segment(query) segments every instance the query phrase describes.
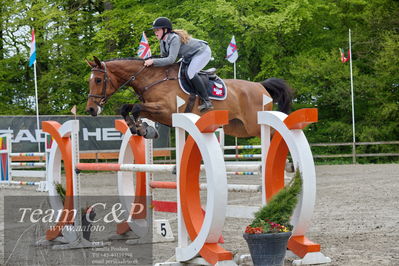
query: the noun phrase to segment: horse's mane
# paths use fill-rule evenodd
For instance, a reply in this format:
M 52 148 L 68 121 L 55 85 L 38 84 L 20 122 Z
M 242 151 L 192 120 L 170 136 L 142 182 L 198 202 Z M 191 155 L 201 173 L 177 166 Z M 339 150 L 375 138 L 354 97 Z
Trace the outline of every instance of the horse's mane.
M 144 59 L 139 57 L 128 57 L 124 58 L 117 58 L 106 60 L 103 62 L 117 61 L 128 60 L 132 60 L 143 61 Z M 159 55 L 155 55 L 153 56 L 152 56 L 148 58 L 145 59 L 155 58 L 160 58 L 160 56 Z
M 128 60 L 134 60 L 141 61 L 145 60 L 139 57 L 128 57 L 126 58 L 116 58 L 103 61 L 106 62 L 117 61 Z

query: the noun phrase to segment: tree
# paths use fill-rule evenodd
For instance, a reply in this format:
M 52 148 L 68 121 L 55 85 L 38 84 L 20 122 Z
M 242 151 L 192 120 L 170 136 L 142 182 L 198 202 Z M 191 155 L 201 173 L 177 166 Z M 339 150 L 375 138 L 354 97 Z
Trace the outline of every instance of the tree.
M 320 122 L 310 127 L 308 134 L 312 141 L 352 141 L 351 106 L 349 79 L 349 65 L 340 63 L 338 48 L 348 49 L 348 28 L 352 29 L 352 53 L 355 88 L 356 141 L 389 140 L 396 139 L 398 135 L 398 55 L 399 2 L 390 0 L 378 0 L 374 1 L 356 0 L 343 1 L 303 0 L 284 1 L 232 0 L 201 1 L 173 0 L 150 1 L 134 0 L 83 1 L 69 0 L 33 0 L 19 1 L 1 0 L 0 19 L 0 96 L 4 105 L 0 106 L 0 114 L 34 114 L 32 69 L 27 67 L 30 33 L 32 27 L 36 29 L 39 100 L 40 114 L 67 114 L 73 105 L 78 104 L 78 114 L 83 114 L 88 93 L 87 82 L 90 70 L 83 59 L 96 55 L 102 60 L 135 56 L 142 32 L 146 32 L 153 54 L 159 54 L 159 44 L 150 29 L 151 22 L 158 16 L 168 16 L 176 28 L 183 28 L 195 37 L 208 41 L 214 58 L 208 66 L 218 68 L 218 74 L 223 78 L 232 78 L 232 65 L 225 60 L 226 50 L 232 35 L 235 35 L 239 51 L 237 66 L 238 78 L 259 81 L 273 76 L 287 80 L 295 90 L 296 96 L 293 108 L 310 107 L 319 107 Z M 104 114 L 115 114 L 122 103 L 139 101 L 128 89 L 114 94 L 104 110 Z

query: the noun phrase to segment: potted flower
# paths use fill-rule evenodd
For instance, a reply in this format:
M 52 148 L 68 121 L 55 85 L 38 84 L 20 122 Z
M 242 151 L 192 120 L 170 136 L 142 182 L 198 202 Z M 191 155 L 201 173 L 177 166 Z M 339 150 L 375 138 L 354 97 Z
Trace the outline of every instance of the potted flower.
M 290 223 L 290 219 L 298 201 L 298 196 L 301 192 L 302 188 L 302 180 L 299 171 L 296 171 L 295 175 L 289 184 L 272 197 L 268 204 L 255 213 L 255 217 L 251 224 L 246 227 L 244 235 L 244 238 L 247 242 L 254 265 L 260 265 L 264 266 L 269 265 L 283 265 L 285 255 L 288 241 L 291 236 L 293 227 Z

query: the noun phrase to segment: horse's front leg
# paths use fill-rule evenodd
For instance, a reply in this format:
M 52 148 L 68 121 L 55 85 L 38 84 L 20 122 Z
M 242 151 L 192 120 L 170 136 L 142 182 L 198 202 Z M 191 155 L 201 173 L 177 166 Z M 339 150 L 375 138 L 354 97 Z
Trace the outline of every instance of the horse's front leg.
M 132 134 L 135 135 L 137 134 L 137 130 L 136 121 L 135 121 L 130 117 L 129 113 L 131 113 L 133 109 L 135 104 L 124 104 L 120 109 L 120 113 L 126 122 Z
M 142 121 L 140 117 L 140 113 L 143 109 L 143 105 L 141 104 L 134 104 L 131 112 L 133 117 L 134 122 L 135 120 L 135 124 L 137 131 L 137 135 L 146 137 L 147 131 L 146 133 L 146 128 L 148 125 L 148 124 Z
M 153 127 L 144 122 L 140 119 L 140 112 L 147 110 L 145 109 L 143 104 L 127 104 L 121 107 L 121 113 L 127 123 L 132 133 L 132 134 L 136 134 L 140 136 L 142 136 L 148 139 L 151 139 L 158 138 L 159 135 L 157 130 Z M 129 115 L 130 112 L 133 116 L 133 120 Z
M 148 111 L 148 110 L 144 104 L 137 104 L 137 105 L 133 107 L 132 113 L 133 117 L 136 122 L 137 132 L 138 130 L 138 135 L 142 136 L 147 139 L 155 139 L 159 137 L 159 134 L 156 128 L 152 126 L 148 125 L 148 123 L 147 122 L 143 122 L 140 117 L 140 112 L 144 111 Z

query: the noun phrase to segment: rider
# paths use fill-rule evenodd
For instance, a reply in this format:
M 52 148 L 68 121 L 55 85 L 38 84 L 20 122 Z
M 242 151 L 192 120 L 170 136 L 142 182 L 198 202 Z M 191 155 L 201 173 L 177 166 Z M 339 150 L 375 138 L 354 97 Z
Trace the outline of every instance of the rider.
M 157 38 L 160 42 L 161 54 L 162 58 L 157 58 L 145 60 L 144 65 L 147 66 L 165 66 L 173 64 L 179 56 L 184 62 L 189 64 L 187 72 L 189 79 L 202 99 L 203 103 L 198 107 L 201 112 L 206 110 L 213 109 L 213 105 L 209 99 L 206 86 L 201 78 L 198 74 L 207 64 L 211 58 L 211 50 L 207 42 L 193 38 L 184 30 L 173 30 L 171 21 L 165 17 L 158 17 L 153 23 L 152 28 Z

